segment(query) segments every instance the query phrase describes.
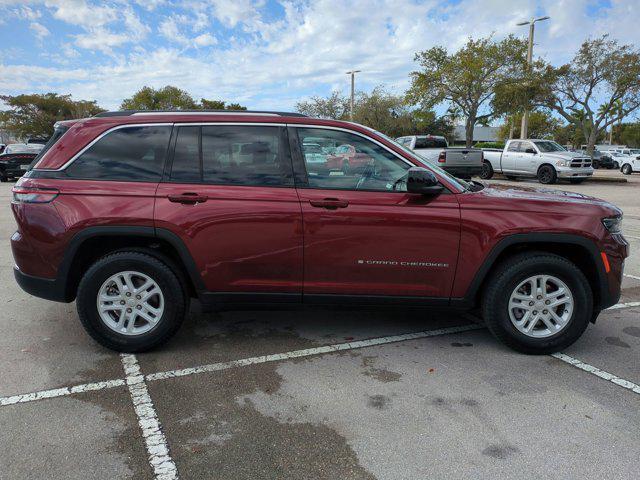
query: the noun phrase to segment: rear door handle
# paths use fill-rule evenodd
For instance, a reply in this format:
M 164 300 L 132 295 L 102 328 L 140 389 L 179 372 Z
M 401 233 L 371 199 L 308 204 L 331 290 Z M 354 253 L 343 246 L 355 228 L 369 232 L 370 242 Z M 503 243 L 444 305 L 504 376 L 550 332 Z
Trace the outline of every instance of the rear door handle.
M 349 205 L 349 201 L 335 198 L 326 198 L 321 200 L 309 200 L 309 202 L 313 207 L 330 209 L 345 208 Z
M 206 202 L 208 199 L 208 197 L 204 195 L 200 195 L 196 193 L 190 192 L 186 192 L 181 194 L 175 195 L 171 195 L 171 194 L 167 196 L 170 202 L 186 204 L 194 204 Z

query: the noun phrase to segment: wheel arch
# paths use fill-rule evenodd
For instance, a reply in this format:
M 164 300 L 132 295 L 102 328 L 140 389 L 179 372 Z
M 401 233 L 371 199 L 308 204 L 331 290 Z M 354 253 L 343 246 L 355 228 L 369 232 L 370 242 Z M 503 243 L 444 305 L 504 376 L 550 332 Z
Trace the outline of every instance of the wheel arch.
M 98 259 L 109 253 L 120 251 L 140 251 L 153 256 L 168 265 L 185 284 L 188 294 L 192 296 L 198 296 L 205 288 L 201 277 L 194 261 L 184 242 L 176 235 L 168 230 L 151 227 L 115 226 L 98 226 L 86 228 L 75 234 L 65 251 L 62 262 L 58 270 L 57 280 L 63 284 L 65 301 L 69 302 L 74 300 L 81 277 L 88 267 Z
M 608 306 L 609 300 L 608 282 L 599 251 L 595 243 L 591 240 L 580 235 L 552 233 L 532 233 L 528 234 L 515 234 L 505 238 L 496 244 L 486 257 L 471 283 L 461 303 L 473 307 L 479 305 L 479 300 L 487 283 L 493 273 L 504 260 L 514 255 L 524 252 L 539 252 L 556 254 L 573 262 L 585 275 L 591 287 L 594 298 L 594 311 L 598 312 L 603 304 Z M 453 299 L 452 304 L 459 303 Z

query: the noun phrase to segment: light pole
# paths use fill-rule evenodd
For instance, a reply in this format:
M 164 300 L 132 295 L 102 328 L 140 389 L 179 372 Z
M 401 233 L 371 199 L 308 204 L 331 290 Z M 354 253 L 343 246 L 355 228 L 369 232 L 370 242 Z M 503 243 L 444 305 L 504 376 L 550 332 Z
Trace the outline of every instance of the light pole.
M 528 42 L 527 63 L 527 69 L 531 69 L 532 60 L 532 56 L 534 40 L 534 24 L 537 22 L 547 20 L 551 17 L 545 16 L 543 17 L 533 18 L 532 20 L 518 23 L 517 25 L 520 26 L 529 25 L 529 38 Z M 521 139 L 526 139 L 527 135 L 529 114 L 528 109 L 523 112 L 521 127 Z
M 351 85 L 350 106 L 350 120 L 353 121 L 354 109 L 355 84 L 355 74 L 361 72 L 360 70 L 352 70 L 345 73 L 351 76 Z

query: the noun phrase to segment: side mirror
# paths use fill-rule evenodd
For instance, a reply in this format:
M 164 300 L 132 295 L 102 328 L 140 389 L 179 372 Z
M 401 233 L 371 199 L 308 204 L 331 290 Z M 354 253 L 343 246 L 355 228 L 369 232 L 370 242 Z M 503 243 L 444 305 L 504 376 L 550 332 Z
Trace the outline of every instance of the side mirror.
M 419 167 L 413 167 L 408 170 L 407 187 L 407 192 L 412 193 L 426 195 L 436 195 L 442 192 L 444 188 L 439 184 L 435 175 L 429 170 Z
M 525 151 L 525 153 L 534 154 L 534 155 L 537 154 L 536 150 L 532 148 L 527 148 Z

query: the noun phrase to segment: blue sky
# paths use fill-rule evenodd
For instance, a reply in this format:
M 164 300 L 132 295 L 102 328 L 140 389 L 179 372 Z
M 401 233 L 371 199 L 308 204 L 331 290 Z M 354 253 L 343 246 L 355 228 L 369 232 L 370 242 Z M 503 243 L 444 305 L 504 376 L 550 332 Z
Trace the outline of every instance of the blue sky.
M 640 14 L 636 0 L 541 0 L 537 1 L 491 0 L 420 1 L 416 0 L 363 1 L 225 0 L 36 0 L 0 0 L 0 95 L 52 91 L 83 99 L 96 99 L 102 107 L 113 109 L 145 84 L 155 87 L 171 84 L 187 90 L 195 97 L 239 102 L 251 108 L 290 109 L 298 101 L 313 95 L 324 95 L 333 90 L 348 91 L 347 69 L 359 68 L 358 89 L 369 90 L 380 83 L 399 93 L 407 87 L 415 52 L 439 44 L 455 49 L 471 37 L 493 34 L 498 38 L 511 33 L 526 36 L 526 29 L 515 24 L 534 15 L 551 15 L 551 20 L 537 25 L 535 54 L 557 63 L 568 61 L 584 38 L 607 33 L 625 43 L 640 45 Z

